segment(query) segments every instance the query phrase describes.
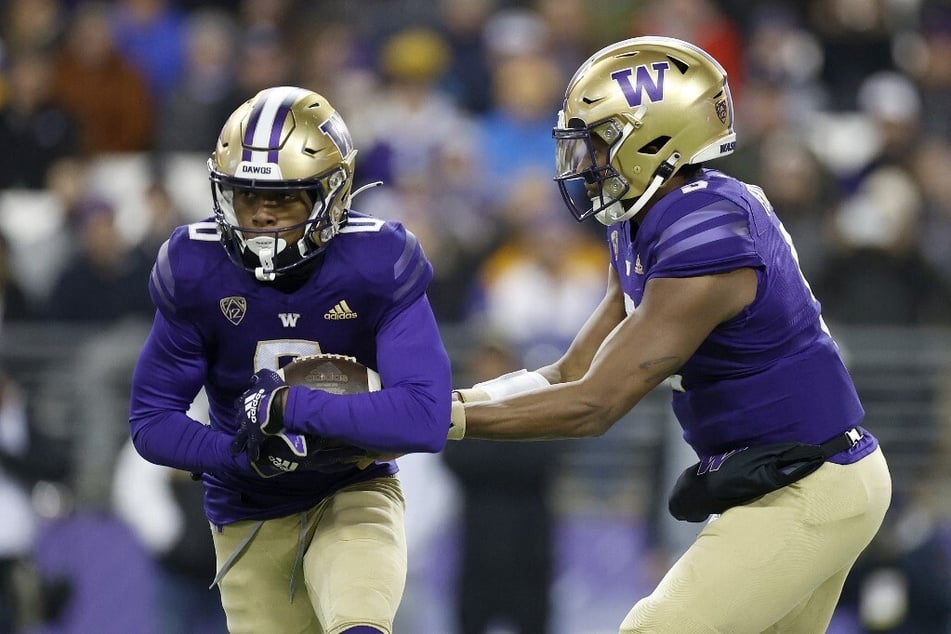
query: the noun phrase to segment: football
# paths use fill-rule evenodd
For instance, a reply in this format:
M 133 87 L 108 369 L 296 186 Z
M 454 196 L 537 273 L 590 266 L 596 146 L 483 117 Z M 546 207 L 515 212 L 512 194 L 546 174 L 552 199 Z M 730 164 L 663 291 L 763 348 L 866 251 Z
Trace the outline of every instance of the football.
M 266 439 L 262 447 L 262 460 L 279 472 L 314 470 L 332 472 L 356 467 L 362 469 L 372 464 L 377 456 L 367 454 L 366 450 L 331 439 L 320 439 L 306 435 L 284 434 Z M 378 373 L 358 362 L 354 357 L 336 354 L 318 354 L 310 356 L 300 357 L 277 371 L 288 385 L 303 386 L 336 394 L 356 394 L 381 390 L 381 382 Z
M 321 390 L 336 394 L 354 394 L 381 390 L 380 378 L 378 373 L 358 362 L 354 357 L 336 354 L 319 354 L 297 358 L 279 371 L 288 385 L 298 385 Z

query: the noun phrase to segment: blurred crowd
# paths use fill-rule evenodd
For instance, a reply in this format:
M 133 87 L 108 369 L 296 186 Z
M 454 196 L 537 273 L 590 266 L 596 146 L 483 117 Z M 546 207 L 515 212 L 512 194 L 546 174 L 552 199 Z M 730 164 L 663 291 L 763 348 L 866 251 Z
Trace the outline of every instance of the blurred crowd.
M 554 155 L 550 133 L 568 78 L 588 55 L 612 41 L 645 33 L 688 39 L 714 55 L 728 71 L 736 108 L 737 152 L 713 166 L 763 188 L 796 244 L 804 271 L 831 325 L 951 326 L 951 4 L 942 0 L 530 0 L 6 0 L 0 4 L 0 338 L 16 324 L 84 324 L 97 333 L 83 349 L 84 399 L 76 422 L 89 430 L 70 480 L 79 505 L 116 508 L 113 473 L 127 462 L 119 457 L 126 432 L 122 392 L 142 326 L 153 313 L 145 284 L 155 254 L 173 226 L 212 215 L 205 162 L 229 113 L 265 86 L 296 84 L 324 94 L 347 121 L 358 151 L 355 186 L 384 181 L 354 198 L 353 208 L 404 222 L 416 234 L 436 269 L 430 296 L 440 322 L 474 329 L 516 353 L 515 367 L 551 362 L 603 295 L 608 262 L 598 226 L 576 224 L 565 210 L 552 180 Z M 32 546 L 29 505 L 14 483 L 42 479 L 29 450 L 26 395 L 9 375 L 0 389 L 0 495 L 23 521 L 0 530 L 0 583 L 24 583 L 18 565 Z M 182 539 L 187 518 L 173 503 L 195 493 L 178 474 L 150 475 L 164 486 L 156 495 L 174 508 L 165 532 L 130 518 L 173 577 L 188 576 L 197 560 Z M 54 584 L 33 607 L 35 620 L 49 617 L 64 600 Z M 459 382 L 485 377 L 460 359 Z M 13 610 L 0 602 L 0 633 Z
M 357 199 L 354 207 L 404 221 L 418 234 L 437 270 L 432 299 L 444 324 L 476 319 L 529 345 L 571 334 L 600 290 L 604 261 L 596 227 L 577 228 L 561 210 L 551 181 L 553 156 L 550 132 L 568 77 L 588 54 L 614 39 L 646 33 L 680 37 L 706 48 L 726 66 L 736 104 L 738 152 L 717 166 L 764 188 L 797 244 L 805 271 L 832 322 L 917 325 L 948 322 L 951 272 L 951 192 L 946 174 L 951 163 L 951 7 L 927 0 L 739 1 L 501 0 L 267 0 L 232 2 L 205 0 L 8 0 L 3 6 L 0 105 L 0 169 L 0 230 L 9 265 L 4 275 L 4 320 L 50 319 L 99 321 L 150 311 L 139 278 L 172 225 L 210 216 L 204 165 L 222 123 L 236 106 L 266 85 L 298 84 L 325 94 L 348 121 L 359 153 L 356 183 L 385 182 Z

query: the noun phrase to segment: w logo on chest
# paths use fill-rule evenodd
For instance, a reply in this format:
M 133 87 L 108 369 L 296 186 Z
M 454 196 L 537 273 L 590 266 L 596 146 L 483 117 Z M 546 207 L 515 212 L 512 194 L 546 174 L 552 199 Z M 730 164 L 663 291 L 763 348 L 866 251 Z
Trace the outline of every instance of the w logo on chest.
M 285 328 L 293 328 L 297 326 L 298 321 L 300 317 L 300 313 L 279 313 L 278 315 L 282 323 Z
M 617 82 L 622 91 L 629 106 L 633 107 L 640 106 L 645 94 L 650 102 L 662 101 L 664 97 L 664 91 L 665 75 L 670 66 L 670 62 L 654 62 L 649 69 L 647 65 L 640 65 L 636 67 L 619 70 L 611 74 L 611 78 Z

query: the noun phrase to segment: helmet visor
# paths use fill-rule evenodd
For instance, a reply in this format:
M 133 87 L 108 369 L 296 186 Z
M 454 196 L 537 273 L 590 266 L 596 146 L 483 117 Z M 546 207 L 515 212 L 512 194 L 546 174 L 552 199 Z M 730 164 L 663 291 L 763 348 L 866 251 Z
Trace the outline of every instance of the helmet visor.
M 630 187 L 610 163 L 610 147 L 598 138 L 592 138 L 591 127 L 569 128 L 556 127 L 553 131 L 555 142 L 556 175 L 554 179 L 558 184 L 564 201 L 572 215 L 580 222 L 619 202 Z

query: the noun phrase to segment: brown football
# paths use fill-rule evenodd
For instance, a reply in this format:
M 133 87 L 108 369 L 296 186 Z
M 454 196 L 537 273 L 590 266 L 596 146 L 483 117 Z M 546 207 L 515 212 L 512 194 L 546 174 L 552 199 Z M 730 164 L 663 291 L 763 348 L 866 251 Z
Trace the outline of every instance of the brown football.
M 337 394 L 356 394 L 381 390 L 381 385 L 378 373 L 358 362 L 354 357 L 336 354 L 319 354 L 297 358 L 280 371 L 288 385 L 300 385 Z
M 360 363 L 353 356 L 325 353 L 315 355 L 299 357 L 278 371 L 288 385 L 304 386 L 329 392 L 335 394 L 355 394 L 381 390 L 380 378 L 378 373 Z M 344 447 L 345 443 L 334 440 L 326 439 L 321 444 L 322 448 Z M 368 462 L 372 463 L 372 458 L 368 458 Z

